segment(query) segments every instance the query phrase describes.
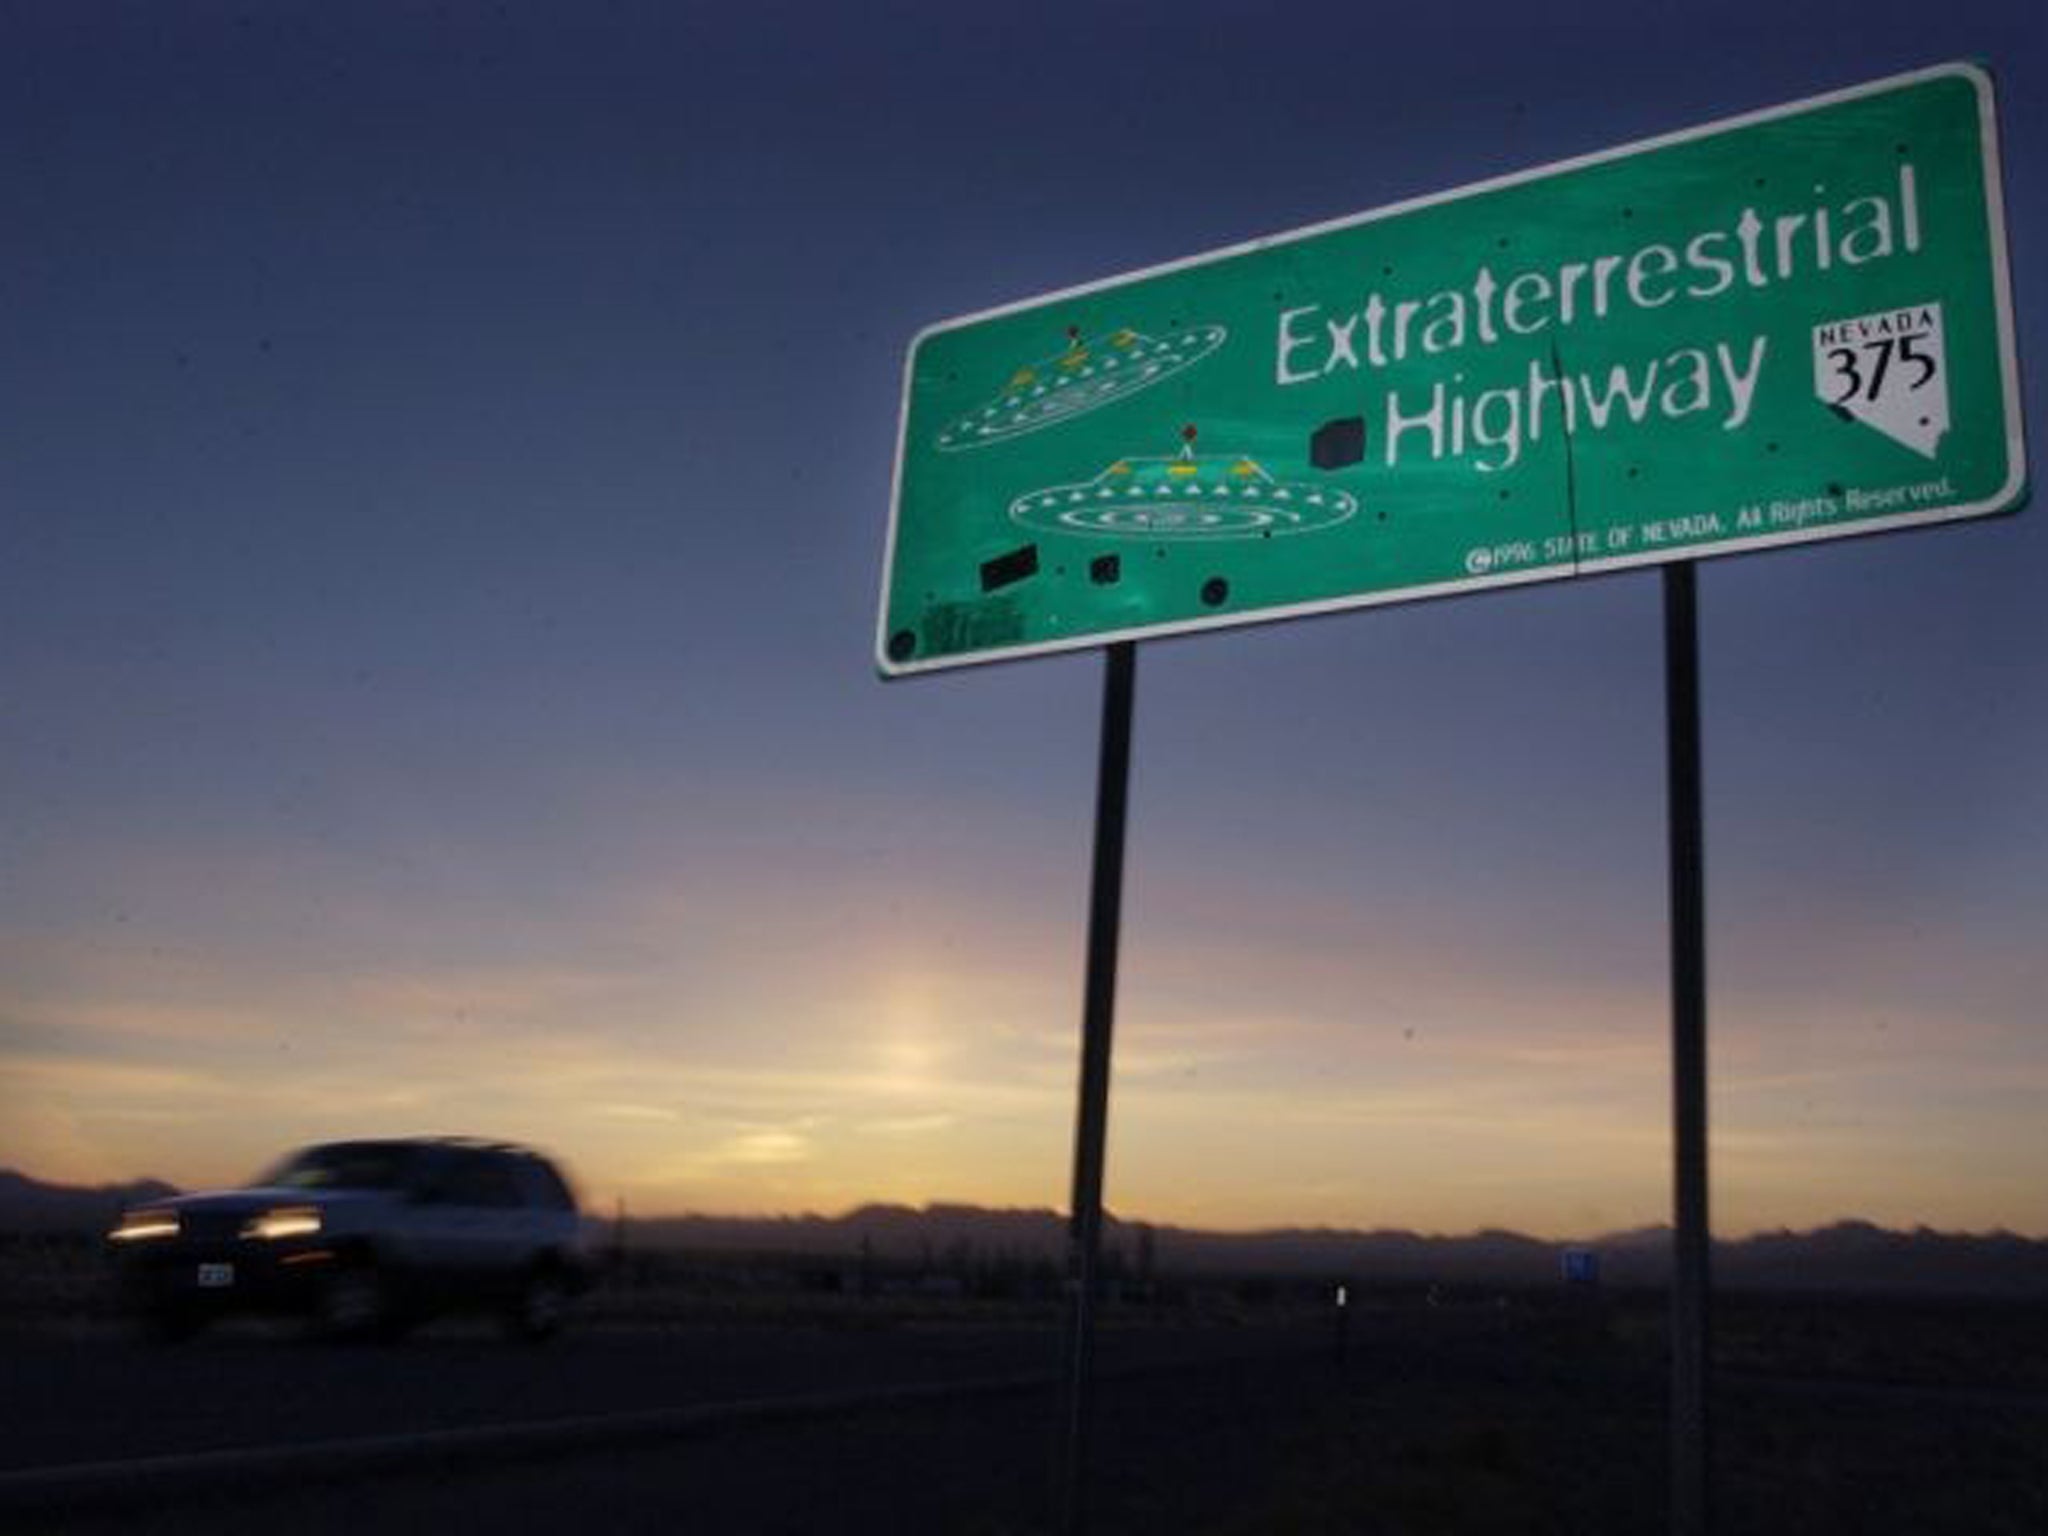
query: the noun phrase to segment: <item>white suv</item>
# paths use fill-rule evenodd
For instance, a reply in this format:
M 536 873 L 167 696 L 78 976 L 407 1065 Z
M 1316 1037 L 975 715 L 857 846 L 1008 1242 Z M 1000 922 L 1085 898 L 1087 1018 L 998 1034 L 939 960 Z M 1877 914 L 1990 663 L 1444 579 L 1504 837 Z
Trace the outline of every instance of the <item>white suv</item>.
M 185 1338 L 214 1317 L 233 1313 L 295 1311 L 309 1315 L 321 1331 L 335 1337 L 396 1336 L 417 1321 L 445 1311 L 495 1311 L 513 1336 L 538 1340 L 558 1332 L 571 1299 L 591 1283 L 594 1243 L 566 1180 L 549 1160 L 528 1148 L 463 1137 L 335 1142 L 298 1151 L 244 1189 L 172 1197 L 130 1209 L 109 1237 L 129 1301 L 149 1330 L 164 1338 Z

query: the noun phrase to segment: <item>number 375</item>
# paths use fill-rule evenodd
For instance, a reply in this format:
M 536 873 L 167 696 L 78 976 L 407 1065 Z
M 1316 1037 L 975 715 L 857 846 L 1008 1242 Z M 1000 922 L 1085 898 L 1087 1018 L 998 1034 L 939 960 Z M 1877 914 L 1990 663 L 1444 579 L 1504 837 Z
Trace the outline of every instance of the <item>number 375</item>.
M 1922 335 L 1911 334 L 1863 343 L 1859 348 L 1841 347 L 1831 349 L 1826 353 L 1841 386 L 1828 403 L 1841 404 L 1860 396 L 1874 402 L 1879 396 L 1894 361 L 1903 366 L 1917 366 L 1919 374 L 1904 386 L 1910 391 L 1923 388 L 1937 373 L 1936 359 L 1916 349 L 1916 344 L 1925 339 Z M 1859 360 L 1868 362 L 1867 375 Z

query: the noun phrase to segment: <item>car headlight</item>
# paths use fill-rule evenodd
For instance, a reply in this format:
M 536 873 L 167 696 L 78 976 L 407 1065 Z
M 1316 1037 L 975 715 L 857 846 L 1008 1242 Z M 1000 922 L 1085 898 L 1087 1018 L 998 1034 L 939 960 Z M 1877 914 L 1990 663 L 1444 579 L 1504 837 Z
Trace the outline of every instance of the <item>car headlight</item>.
M 138 1209 L 124 1212 L 118 1224 L 108 1235 L 110 1240 L 118 1242 L 131 1242 L 176 1237 L 182 1229 L 177 1211 L 166 1210 Z
M 317 1207 L 295 1206 L 276 1208 L 259 1214 L 245 1223 L 240 1232 L 240 1237 L 261 1240 L 276 1240 L 318 1234 L 322 1229 L 322 1213 Z

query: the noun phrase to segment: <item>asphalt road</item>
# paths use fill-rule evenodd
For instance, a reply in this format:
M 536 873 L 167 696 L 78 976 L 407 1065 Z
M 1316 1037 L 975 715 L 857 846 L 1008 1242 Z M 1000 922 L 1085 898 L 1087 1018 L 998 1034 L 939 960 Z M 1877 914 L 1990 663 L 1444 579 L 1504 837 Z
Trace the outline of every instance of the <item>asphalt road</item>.
M 63 1337 L 0 1334 L 0 1526 L 14 1533 L 293 1531 L 295 1536 L 474 1529 L 808 1536 L 873 1531 L 1015 1536 L 1051 1531 L 1062 1405 L 1053 1328 L 952 1325 L 679 1327 L 591 1330 L 536 1351 L 453 1329 L 393 1347 L 331 1348 L 242 1332 L 160 1350 L 99 1331 Z M 1250 1536 L 1261 1532 L 1658 1530 L 1663 1518 L 1664 1392 L 1657 1350 L 1622 1342 L 1598 1319 L 1451 1310 L 1357 1315 L 1344 1362 L 1326 1325 L 1105 1329 L 1090 1479 L 1095 1531 Z M 2037 1453 L 2046 1404 L 2037 1390 L 1742 1375 L 1721 1383 L 1722 1480 L 1732 1528 L 1779 1536 L 1979 1536 L 2048 1530 L 2048 1500 Z M 68 1474 L 76 1496 L 10 1501 L 5 1487 L 66 1467 L 145 1464 L 204 1470 L 162 1485 L 124 1473 Z M 403 1458 L 354 1463 L 334 1447 L 404 1447 Z M 562 1438 L 563 1424 L 595 1424 L 598 1432 Z
M 141 1344 L 107 1331 L 68 1338 L 15 1337 L 0 1344 L 8 1384 L 8 1432 L 0 1442 L 0 1470 L 407 1434 L 811 1392 L 827 1388 L 920 1382 L 1049 1364 L 1049 1342 L 1023 1334 L 865 1333 L 758 1329 L 579 1332 L 540 1348 L 508 1346 L 487 1333 L 436 1332 L 397 1345 L 325 1346 L 258 1332 L 218 1333 L 176 1348 Z
M 1063 1395 L 1054 1387 L 1059 1337 L 1050 1328 L 912 1327 L 881 1329 L 768 1328 L 590 1331 L 541 1350 L 510 1348 L 482 1335 L 428 1335 L 398 1347 L 333 1348 L 250 1335 L 207 1338 L 185 1348 L 150 1348 L 110 1336 L 0 1339 L 7 1379 L 5 1464 L 14 1471 L 399 1436 L 682 1406 L 851 1394 L 855 1407 L 763 1422 L 708 1420 L 688 1432 L 445 1467 L 430 1459 L 368 1477 L 323 1470 L 244 1486 L 231 1472 L 165 1497 L 47 1503 L 14 1510 L 10 1529 L 196 1532 L 287 1527 L 296 1533 L 589 1527 L 605 1531 L 1026 1531 L 1046 1528 Z M 1107 1329 L 1102 1336 L 1098 1485 L 1142 1468 L 1140 1504 L 1167 1488 L 1182 1498 L 1202 1484 L 1227 1497 L 1272 1458 L 1261 1444 L 1336 1376 L 1326 1332 L 1280 1327 Z M 915 1384 L 984 1383 L 1009 1378 L 1007 1390 L 861 1408 L 860 1394 Z
M 290 1511 L 300 1530 L 357 1527 L 361 1499 L 393 1499 L 370 1528 L 405 1528 L 422 1487 L 462 1487 L 461 1499 L 501 1499 L 509 1528 L 522 1528 L 534 1506 L 581 1485 L 593 1463 L 628 1462 L 623 1478 L 656 1510 L 676 1455 L 699 1462 L 690 1484 L 732 1475 L 734 1466 L 808 1466 L 822 1475 L 878 1476 L 883 1508 L 900 1497 L 903 1436 L 972 1434 L 976 1450 L 942 1455 L 978 1486 L 966 1504 L 1044 1502 L 1056 1437 L 1061 1338 L 1049 1324 L 899 1323 L 882 1328 L 839 1325 L 587 1327 L 540 1348 L 509 1345 L 485 1329 L 441 1328 L 390 1346 L 326 1346 L 262 1327 L 227 1328 L 182 1346 L 153 1346 L 114 1329 L 0 1334 L 0 1504 L 68 1531 L 86 1520 L 110 1520 L 112 1528 L 155 1528 L 179 1509 L 214 1509 L 211 1530 L 232 1529 L 305 1486 L 320 1489 L 315 1504 Z M 1243 1368 L 1329 1370 L 1329 1335 L 1316 1327 L 1109 1327 L 1097 1340 L 1105 1380 L 1160 1376 L 1166 1395 L 1202 1394 Z M 730 1485 L 718 1498 L 738 1531 L 760 1529 L 747 1485 Z M 1006 1417 L 1018 1422 L 1013 1455 L 986 1425 Z M 522 1488 L 543 1461 L 549 1498 Z M 58 1489 L 56 1501 L 37 1495 L 37 1478 Z M 169 1488 L 162 1508 L 149 1497 L 159 1483 Z M 997 1496 L 981 1482 L 1011 1480 Z

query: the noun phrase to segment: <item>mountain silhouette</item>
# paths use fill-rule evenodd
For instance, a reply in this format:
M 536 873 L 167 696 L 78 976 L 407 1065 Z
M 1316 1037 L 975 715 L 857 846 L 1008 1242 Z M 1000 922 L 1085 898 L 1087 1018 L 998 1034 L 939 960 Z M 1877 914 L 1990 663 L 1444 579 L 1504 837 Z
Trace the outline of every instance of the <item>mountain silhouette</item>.
M 46 1234 L 106 1231 L 128 1206 L 178 1193 L 175 1187 L 154 1179 L 92 1187 L 69 1186 L 43 1183 L 13 1170 L 0 1169 L 0 1234 Z
M 1497 1229 L 1452 1236 L 1393 1229 L 1284 1228 L 1245 1233 L 1215 1232 L 1111 1218 L 1106 1216 L 1103 1243 L 1112 1266 L 1132 1274 L 1149 1263 L 1160 1275 L 1350 1279 L 1371 1283 L 1524 1286 L 1557 1284 L 1565 1248 L 1594 1249 L 1606 1284 L 1661 1287 L 1670 1277 L 1671 1229 L 1657 1225 L 1562 1243 Z M 830 1260 L 856 1255 L 902 1264 L 945 1267 L 1015 1263 L 1061 1264 L 1066 1253 L 1067 1222 L 1052 1209 L 995 1209 L 948 1204 L 922 1207 L 867 1205 L 838 1216 L 746 1217 L 682 1216 L 628 1221 L 625 1236 L 629 1247 Z M 1982 1234 L 1890 1230 L 1860 1221 L 1844 1221 L 1809 1232 L 1774 1231 L 1713 1245 L 1716 1285 L 1755 1289 L 2048 1295 L 2048 1242 L 2001 1231 Z
M 1224 1278 L 1255 1276 L 1401 1285 L 1538 1286 L 1558 1283 L 1563 1250 L 1580 1246 L 1597 1252 L 1603 1281 L 1614 1286 L 1662 1286 L 1670 1271 L 1671 1233 L 1661 1224 L 1562 1243 L 1495 1228 L 1457 1236 L 1397 1229 L 1280 1228 L 1253 1232 L 1206 1231 L 1107 1216 L 1102 1240 L 1112 1272 Z M 694 1215 L 629 1219 L 622 1234 L 627 1248 L 740 1255 L 823 1264 L 876 1261 L 929 1270 L 1064 1263 L 1067 1220 L 1051 1208 L 993 1209 L 950 1202 L 913 1206 L 873 1203 L 836 1215 L 749 1217 Z M 2048 1242 L 2000 1230 L 1980 1234 L 1882 1228 L 1866 1221 L 1845 1220 L 1809 1232 L 1778 1230 L 1714 1243 L 1715 1285 L 1737 1289 L 2048 1295 Z M 12 1170 L 0 1170 L 0 1234 L 95 1234 L 107 1230 L 123 1207 L 177 1192 L 156 1179 L 88 1188 L 46 1184 Z

